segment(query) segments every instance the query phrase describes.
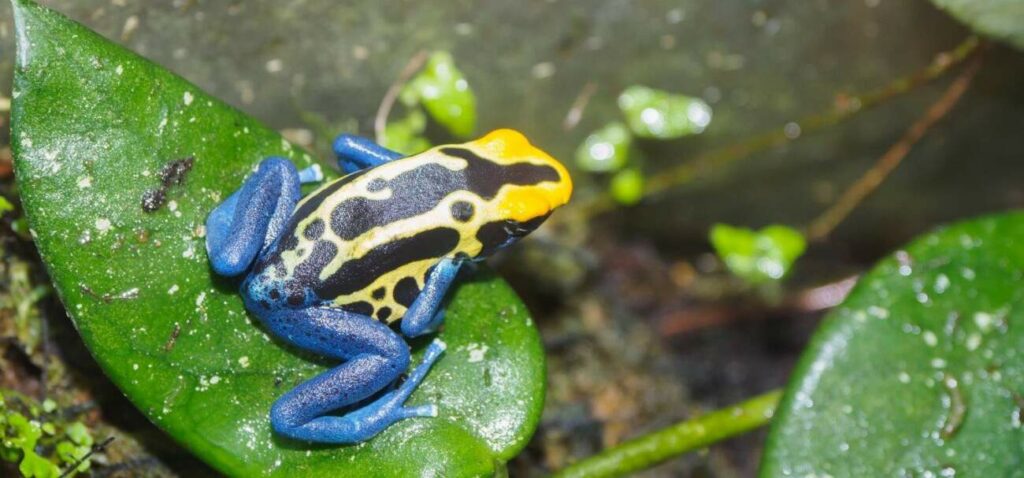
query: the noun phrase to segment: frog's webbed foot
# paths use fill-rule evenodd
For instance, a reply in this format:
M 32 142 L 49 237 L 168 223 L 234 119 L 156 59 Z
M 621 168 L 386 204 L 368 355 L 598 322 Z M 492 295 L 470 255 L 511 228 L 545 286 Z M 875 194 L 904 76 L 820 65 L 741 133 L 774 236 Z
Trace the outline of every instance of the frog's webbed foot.
M 271 424 L 276 432 L 293 439 L 321 443 L 350 444 L 366 441 L 392 424 L 405 418 L 437 416 L 435 405 L 407 407 L 403 404 L 425 377 L 444 349 L 444 344 L 437 340 L 428 347 L 423 361 L 400 386 L 381 395 L 369 403 L 342 416 L 327 415 L 336 410 L 359 403 L 387 388 L 407 369 L 410 361 L 408 347 L 402 338 L 384 324 L 369 317 L 331 308 L 315 308 L 295 310 L 282 310 L 263 320 L 275 334 L 304 349 L 347 361 L 301 384 L 278 399 L 271 409 Z
M 405 408 L 404 404 L 413 391 L 418 387 L 431 368 L 446 348 L 445 343 L 439 339 L 435 339 L 428 347 L 423 360 L 398 388 L 385 394 L 368 405 L 352 413 L 351 415 L 370 417 L 379 416 L 385 428 L 392 423 L 405 418 L 418 417 L 436 417 L 438 412 L 436 405 L 431 404 Z

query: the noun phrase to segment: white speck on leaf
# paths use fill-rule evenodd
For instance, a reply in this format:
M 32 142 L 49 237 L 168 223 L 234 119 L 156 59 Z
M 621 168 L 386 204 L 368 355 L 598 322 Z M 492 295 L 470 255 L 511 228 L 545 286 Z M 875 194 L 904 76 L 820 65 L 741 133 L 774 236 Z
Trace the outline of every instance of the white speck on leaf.
M 177 284 L 173 284 L 168 290 L 168 294 L 171 295 L 175 294 L 179 289 L 179 287 Z
M 977 349 L 981 345 L 982 339 L 980 334 L 976 333 L 972 333 L 967 337 L 966 342 L 966 346 L 969 351 L 973 351 Z
M 183 101 L 186 106 L 190 105 L 193 102 L 194 98 L 193 94 L 190 92 L 186 91 L 183 96 Z
M 106 218 L 99 218 L 95 220 L 95 228 L 101 232 L 105 232 L 111 229 L 112 225 L 110 220 Z
M 483 361 L 487 352 L 490 348 L 484 344 L 479 344 L 473 343 L 466 347 L 469 353 L 469 363 L 475 363 Z

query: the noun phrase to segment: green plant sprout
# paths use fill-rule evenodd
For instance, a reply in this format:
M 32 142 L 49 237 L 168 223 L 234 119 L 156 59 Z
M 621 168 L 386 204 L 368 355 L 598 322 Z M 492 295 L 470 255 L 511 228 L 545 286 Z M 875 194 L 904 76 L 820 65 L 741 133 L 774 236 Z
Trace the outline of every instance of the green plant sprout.
M 625 124 L 615 121 L 589 134 L 576 150 L 575 158 L 577 166 L 587 172 L 598 173 L 617 172 L 623 168 L 629 163 L 633 141 L 633 137 Z
M 758 231 L 724 224 L 716 224 L 711 229 L 709 239 L 717 254 L 733 274 L 752 284 L 760 284 L 780 280 L 788 274 L 794 262 L 802 255 L 806 248 L 806 240 L 800 232 L 787 226 L 777 225 L 768 226 Z
M 575 154 L 576 163 L 582 170 L 593 173 L 613 173 L 608 190 L 611 198 L 620 205 L 630 206 L 639 202 L 644 196 L 645 180 L 638 160 L 633 158 L 639 155 L 634 146 L 634 138 L 661 140 L 670 140 L 701 133 L 711 122 L 712 110 L 705 102 L 697 98 L 676 94 L 639 85 L 633 85 L 625 89 L 619 96 L 617 103 L 626 123 L 614 121 L 589 134 L 579 146 Z M 629 170 L 622 170 L 631 165 Z
M 91 453 L 94 441 L 86 426 L 81 421 L 65 421 L 53 401 L 49 399 L 40 404 L 25 396 L 10 390 L 0 390 L 0 459 L 10 462 L 17 462 L 19 471 L 25 478 L 55 478 L 69 475 L 62 469 L 73 467 L 76 473 L 87 473 L 90 468 L 90 461 L 81 459 Z
M 477 115 L 476 108 L 476 99 L 468 81 L 455 64 L 452 54 L 445 51 L 435 51 L 427 57 L 423 68 L 401 88 L 398 98 L 407 111 L 406 115 L 400 119 L 388 121 L 384 131 L 384 146 L 406 154 L 413 154 L 429 148 L 433 144 L 424 136 L 427 126 L 427 119 L 424 112 L 456 138 L 468 138 L 476 128 Z

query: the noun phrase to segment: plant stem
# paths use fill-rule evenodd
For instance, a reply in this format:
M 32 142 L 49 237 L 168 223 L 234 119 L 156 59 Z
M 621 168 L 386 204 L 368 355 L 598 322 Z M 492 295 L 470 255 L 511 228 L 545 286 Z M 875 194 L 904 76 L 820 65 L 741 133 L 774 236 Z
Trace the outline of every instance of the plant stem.
M 605 477 L 620 476 L 630 472 L 647 468 L 674 457 L 744 433 L 763 426 L 769 422 L 783 392 L 777 389 L 735 405 L 669 427 L 634 439 L 605 450 L 598 454 L 574 464 L 556 473 L 555 478 L 586 477 Z
M 376 113 L 374 123 L 375 139 L 378 144 L 384 144 L 386 141 L 386 129 L 388 117 L 393 106 L 404 86 L 415 73 L 420 70 L 429 58 L 429 52 L 425 50 L 420 50 L 408 61 L 393 84 L 388 88 Z
M 950 85 L 943 94 L 904 134 L 899 141 L 889 148 L 872 167 L 844 192 L 836 202 L 809 225 L 805 234 L 809 241 L 819 241 L 824 239 L 869 195 L 876 190 L 901 163 L 913 148 L 935 124 L 947 115 L 963 96 L 980 66 L 982 57 L 978 56 Z
M 800 128 L 801 136 L 838 124 L 869 108 L 915 89 L 940 77 L 972 56 L 984 42 L 973 36 L 969 36 L 951 50 L 938 54 L 928 66 L 910 75 L 896 79 L 880 88 L 856 95 L 838 95 L 832 108 L 824 112 L 809 116 L 795 122 Z M 732 144 L 708 151 L 691 160 L 648 176 L 643 198 L 648 198 L 670 189 L 690 182 L 704 173 L 749 157 L 753 154 L 784 144 L 795 139 L 787 135 L 783 127 L 778 127 Z M 581 216 L 585 219 L 614 210 L 617 204 L 608 193 L 603 193 L 586 201 L 577 201 L 577 206 L 581 211 Z

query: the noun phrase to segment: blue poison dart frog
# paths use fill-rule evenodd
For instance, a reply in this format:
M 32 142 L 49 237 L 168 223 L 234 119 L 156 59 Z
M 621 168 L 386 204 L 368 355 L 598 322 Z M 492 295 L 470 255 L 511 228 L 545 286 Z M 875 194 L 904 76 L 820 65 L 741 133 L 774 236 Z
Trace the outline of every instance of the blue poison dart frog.
M 207 247 L 213 271 L 224 276 L 245 276 L 240 286 L 245 305 L 275 336 L 294 346 L 344 363 L 303 383 L 281 396 L 270 408 L 270 422 L 276 433 L 301 441 L 347 444 L 364 442 L 395 422 L 406 418 L 437 416 L 436 405 L 405 407 L 404 403 L 446 348 L 438 338 L 428 346 L 423 360 L 397 388 L 392 386 L 410 365 L 410 350 L 402 336 L 413 338 L 434 331 L 443 319 L 442 301 L 462 264 L 483 259 L 536 229 L 554 209 L 568 202 L 573 184 L 564 166 L 513 130 L 498 130 L 469 143 L 436 147 L 407 158 L 363 138 L 342 134 L 333 144 L 340 165 L 347 175 L 327 183 L 302 199 L 299 184 L 319 182 L 323 177 L 315 167 L 298 171 L 290 161 L 276 157 L 265 158 L 239 189 L 213 210 L 207 219 Z M 341 416 L 332 413 L 376 396 L 373 400 Z

